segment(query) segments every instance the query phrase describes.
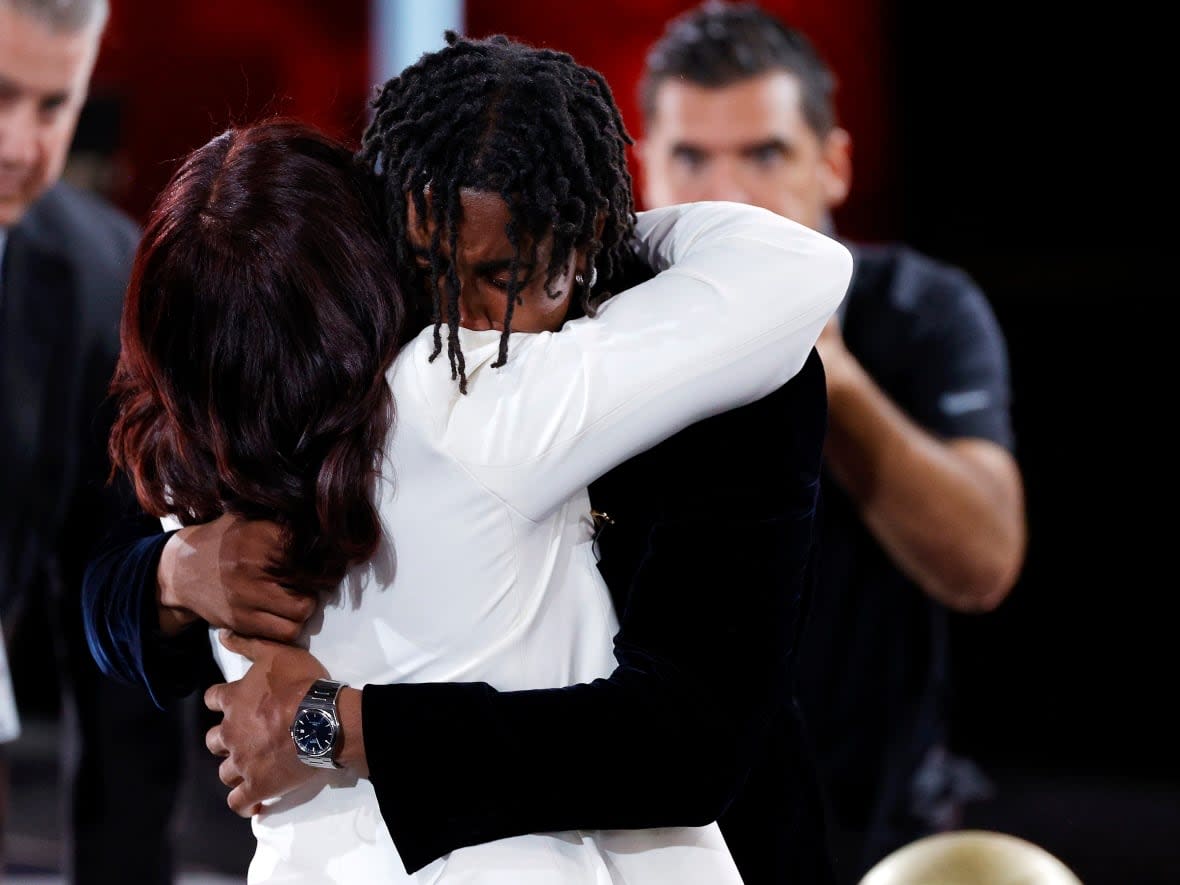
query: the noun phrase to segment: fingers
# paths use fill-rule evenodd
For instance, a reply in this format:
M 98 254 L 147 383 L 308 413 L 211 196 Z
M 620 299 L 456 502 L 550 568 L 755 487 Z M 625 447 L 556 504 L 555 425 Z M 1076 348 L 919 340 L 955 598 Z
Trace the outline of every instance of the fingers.
M 233 760 L 232 757 L 226 757 L 219 766 L 218 772 L 219 778 L 224 785 L 235 788 L 242 784 L 244 779 Z
M 302 633 L 304 622 L 293 620 L 262 611 L 251 611 L 248 616 L 236 618 L 230 625 L 236 633 L 247 636 L 260 638 L 283 644 L 290 644 L 296 641 Z
M 276 641 L 255 636 L 247 636 L 231 630 L 221 629 L 218 634 L 220 643 L 228 650 L 241 655 L 252 662 L 270 658 L 287 647 L 289 643 Z
M 209 752 L 215 756 L 222 757 L 227 757 L 229 754 L 229 750 L 225 742 L 221 724 L 208 729 L 206 736 L 206 746 Z
M 218 637 L 221 644 L 229 651 L 242 655 L 252 662 L 257 658 L 262 651 L 261 640 L 248 637 L 227 629 L 218 630 Z
M 206 746 L 214 755 L 225 756 L 218 769 L 218 776 L 221 782 L 231 789 L 226 802 L 234 812 L 243 817 L 249 817 L 261 810 L 261 804 L 251 796 L 249 788 L 241 771 L 226 747 L 221 732 L 221 727 L 217 726 L 209 730 L 206 736 Z
M 243 609 L 252 608 L 303 624 L 314 611 L 318 601 L 313 596 L 293 592 L 273 579 L 273 565 L 284 560 L 286 551 L 286 533 L 278 524 L 263 520 L 248 520 L 239 516 L 228 514 L 214 522 L 220 532 L 217 548 L 219 582 L 224 589 L 232 607 Z
M 249 795 L 245 785 L 240 785 L 231 790 L 227 798 L 227 803 L 232 810 L 241 817 L 248 818 L 262 811 L 263 807 L 261 802 L 256 800 Z
M 223 588 L 224 600 L 222 614 L 211 623 L 229 628 L 245 636 L 254 636 L 290 644 L 297 639 L 307 621 L 316 611 L 318 599 L 312 596 L 297 594 L 268 580 L 249 578 L 235 580 Z
M 216 521 L 221 536 L 220 555 L 223 565 L 232 571 L 246 567 L 265 573 L 271 563 L 283 560 L 285 541 L 283 528 L 275 523 L 264 520 L 250 520 L 234 514 L 225 514 Z
M 318 598 L 311 594 L 296 592 L 275 582 L 268 577 L 254 574 L 235 578 L 226 584 L 231 604 L 241 612 L 248 612 L 252 610 L 258 614 L 267 614 L 302 625 L 313 615 L 318 605 Z
M 281 557 L 285 540 L 285 530 L 277 523 L 267 520 L 248 520 L 243 518 L 238 520 L 234 528 L 239 537 L 241 543 L 254 557 L 257 562 L 264 564 Z
M 219 776 L 222 782 L 231 789 L 227 797 L 227 805 L 239 816 L 248 818 L 262 810 L 262 802 L 253 796 L 251 790 L 229 759 L 226 759 L 219 768 Z
M 206 691 L 204 695 L 204 703 L 208 710 L 215 712 L 224 712 L 226 697 L 226 692 L 230 686 L 226 683 L 221 683 L 210 686 Z
M 261 601 L 258 606 L 261 613 L 268 613 L 286 620 L 294 621 L 301 627 L 314 613 L 318 604 L 317 598 L 311 595 L 290 590 L 275 583 L 265 599 Z
M 304 593 L 297 593 L 287 590 L 289 598 L 285 607 L 287 618 L 299 621 L 301 625 L 313 616 L 318 607 L 319 601 L 317 596 Z

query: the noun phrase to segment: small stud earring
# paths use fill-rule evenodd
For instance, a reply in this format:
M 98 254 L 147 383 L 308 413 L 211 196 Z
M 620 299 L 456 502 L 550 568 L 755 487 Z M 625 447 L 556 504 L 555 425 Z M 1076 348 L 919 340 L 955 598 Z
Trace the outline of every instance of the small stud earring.
M 581 273 L 576 273 L 574 278 L 577 285 L 582 286 L 588 289 L 592 289 L 597 281 L 598 275 L 596 266 L 591 265 L 590 270 L 590 279 L 588 284 L 586 283 L 584 275 Z

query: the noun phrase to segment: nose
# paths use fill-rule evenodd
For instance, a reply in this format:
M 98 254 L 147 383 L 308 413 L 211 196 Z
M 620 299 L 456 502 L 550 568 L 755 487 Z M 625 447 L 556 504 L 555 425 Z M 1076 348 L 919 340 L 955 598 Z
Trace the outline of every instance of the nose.
M 495 319 L 493 313 L 493 307 L 487 300 L 479 294 L 479 287 L 474 285 L 464 285 L 458 303 L 459 323 L 461 327 L 474 331 L 483 331 L 495 328 Z M 499 305 L 502 312 L 503 305 Z
M 745 187 L 734 175 L 717 175 L 712 178 L 706 188 L 706 200 L 720 200 L 744 203 L 752 202 L 753 196 L 749 188 Z
M 459 304 L 460 326 L 473 331 L 483 331 L 493 329 L 493 324 L 491 318 L 485 310 L 467 304 L 466 299 L 460 298 Z
M 753 201 L 754 193 L 745 181 L 737 164 L 730 157 L 721 157 L 711 164 L 704 182 L 705 200 L 722 200 L 746 203 Z

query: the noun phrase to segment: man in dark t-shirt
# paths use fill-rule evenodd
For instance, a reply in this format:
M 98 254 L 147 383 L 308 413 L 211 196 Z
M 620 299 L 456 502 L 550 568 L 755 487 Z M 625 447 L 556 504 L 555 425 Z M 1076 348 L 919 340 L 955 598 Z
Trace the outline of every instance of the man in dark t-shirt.
M 821 752 L 838 832 L 871 834 L 863 865 L 922 834 L 956 826 L 959 806 L 982 785 L 973 767 L 947 751 L 948 652 L 948 606 L 972 611 L 970 601 L 942 603 L 906 574 L 863 517 L 856 493 L 825 472 L 825 506 L 819 564 L 821 588 L 815 600 L 800 688 L 812 734 Z M 856 270 L 840 323 L 844 342 L 884 396 L 927 434 L 940 440 L 987 441 L 1008 451 L 1012 444 L 1005 348 L 1002 336 L 984 296 L 964 273 L 902 247 L 857 247 Z M 858 837 L 844 837 L 844 852 L 858 849 Z
M 981 783 L 972 765 L 947 751 L 947 611 L 981 612 L 998 606 L 1014 584 L 1024 557 L 1025 523 L 1021 477 L 1012 452 L 1007 357 L 1003 338 L 986 298 L 965 273 L 902 246 L 854 247 L 855 274 L 841 311 L 820 338 L 829 399 L 817 589 L 799 660 L 799 697 L 818 756 L 830 809 L 834 848 L 843 881 L 856 882 L 869 866 L 909 840 L 957 825 L 960 805 Z M 851 180 L 851 137 L 835 123 L 833 75 L 804 37 L 754 6 L 710 4 L 676 18 L 648 54 L 640 90 L 645 136 L 639 147 L 647 207 L 712 198 L 754 203 L 817 229 L 832 232 L 830 212 L 846 200 Z

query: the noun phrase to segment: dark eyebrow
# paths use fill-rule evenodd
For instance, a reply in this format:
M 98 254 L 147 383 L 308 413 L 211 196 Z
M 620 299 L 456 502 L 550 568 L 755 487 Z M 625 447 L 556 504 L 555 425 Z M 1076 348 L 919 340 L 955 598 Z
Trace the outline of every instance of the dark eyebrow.
M 53 108 L 66 104 L 70 97 L 68 91 L 58 91 L 39 96 L 37 100 L 39 105 L 44 108 Z M 0 93 L 10 96 L 18 96 L 26 92 L 25 88 L 18 82 L 0 74 Z
M 709 152 L 704 148 L 689 142 L 681 141 L 674 143 L 671 150 L 673 154 L 687 154 L 704 155 Z

